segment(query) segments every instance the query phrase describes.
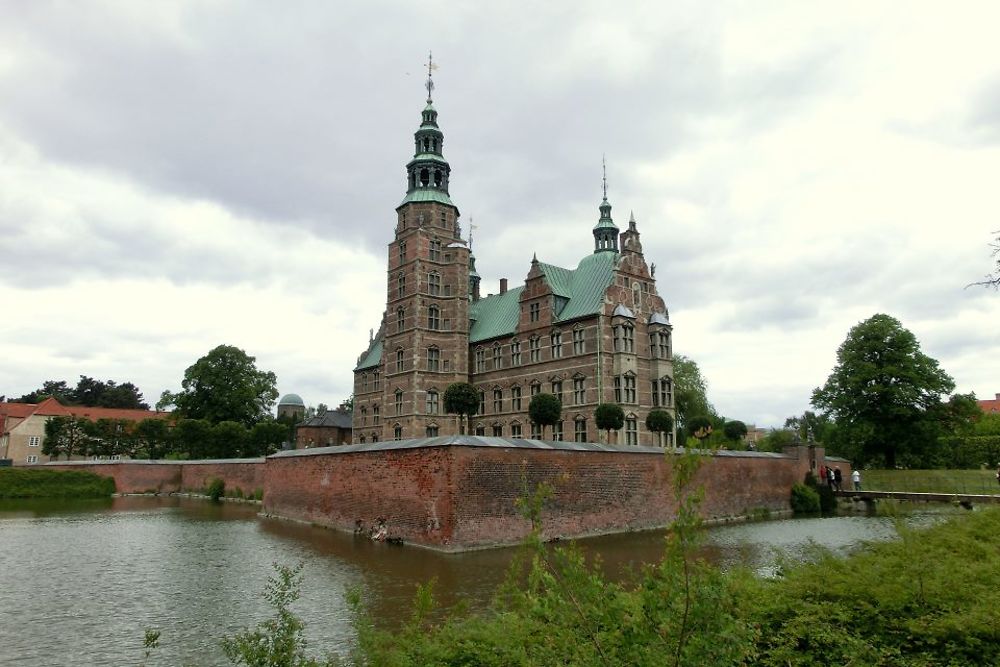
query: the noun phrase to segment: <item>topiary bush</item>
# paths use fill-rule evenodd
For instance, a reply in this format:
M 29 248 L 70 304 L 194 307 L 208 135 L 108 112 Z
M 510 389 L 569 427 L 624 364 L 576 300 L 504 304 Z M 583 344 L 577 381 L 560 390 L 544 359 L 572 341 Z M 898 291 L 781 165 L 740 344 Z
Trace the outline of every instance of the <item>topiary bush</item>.
M 815 514 L 821 511 L 820 495 L 816 490 L 804 484 L 795 484 L 791 490 L 790 504 L 792 509 L 795 514 Z

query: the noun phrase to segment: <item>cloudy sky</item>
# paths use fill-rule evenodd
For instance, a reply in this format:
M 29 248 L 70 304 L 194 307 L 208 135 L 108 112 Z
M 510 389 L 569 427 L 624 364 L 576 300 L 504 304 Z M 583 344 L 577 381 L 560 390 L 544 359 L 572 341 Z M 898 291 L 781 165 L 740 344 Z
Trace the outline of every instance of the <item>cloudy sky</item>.
M 423 100 L 424 64 L 429 49 L 437 62 L 435 98 L 453 172 L 451 192 L 466 221 L 477 224 L 475 247 L 485 292 L 496 292 L 499 278 L 523 281 L 534 251 L 542 261 L 572 267 L 591 250 L 601 186 L 601 155 L 607 154 L 609 197 L 621 226 L 632 209 L 675 325 L 675 349 L 699 362 L 721 414 L 769 426 L 808 408 L 810 390 L 824 382 L 849 327 L 879 311 L 898 317 L 965 390 L 987 398 L 1000 390 L 1000 293 L 964 287 L 990 271 L 990 232 L 1000 229 L 1000 5 L 994 2 L 793 2 L 545 3 L 365 2 L 60 2 L 0 0 L 0 394 L 18 397 L 51 378 L 74 382 L 80 374 L 136 383 L 153 404 L 164 389 L 178 390 L 184 369 L 219 343 L 238 345 L 279 376 L 279 391 L 334 405 L 351 393 L 351 369 L 383 311 L 385 257 Z

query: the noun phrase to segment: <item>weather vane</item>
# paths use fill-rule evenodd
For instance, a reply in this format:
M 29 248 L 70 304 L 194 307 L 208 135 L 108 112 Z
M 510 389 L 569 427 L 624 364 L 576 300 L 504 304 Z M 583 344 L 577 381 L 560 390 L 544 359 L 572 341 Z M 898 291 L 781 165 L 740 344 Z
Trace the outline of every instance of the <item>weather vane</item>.
M 477 226 L 473 224 L 473 219 L 470 215 L 469 234 L 469 246 L 470 252 L 472 251 L 473 241 L 473 233 Z
M 602 154 L 602 167 L 603 179 L 602 177 L 603 183 L 603 196 L 606 201 L 607 198 L 607 189 L 606 166 L 606 161 L 605 156 L 606 155 Z
M 427 64 L 428 78 L 425 86 L 428 92 L 427 102 L 432 103 L 432 92 L 434 88 L 434 84 L 432 78 L 432 72 L 439 67 L 433 63 L 432 52 L 429 52 L 428 62 Z

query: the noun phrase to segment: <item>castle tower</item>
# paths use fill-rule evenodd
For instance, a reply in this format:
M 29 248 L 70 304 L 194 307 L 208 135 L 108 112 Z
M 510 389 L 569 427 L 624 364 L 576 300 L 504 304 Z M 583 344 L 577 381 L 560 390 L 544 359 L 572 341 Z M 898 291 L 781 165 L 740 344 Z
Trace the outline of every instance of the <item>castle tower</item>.
M 608 251 L 618 253 L 619 230 L 611 216 L 611 206 L 607 198 L 607 189 L 606 166 L 602 158 L 603 184 L 603 200 L 599 207 L 600 213 L 599 221 L 593 229 L 593 233 L 595 240 L 595 253 Z
M 413 438 L 455 432 L 454 427 L 442 428 L 455 418 L 444 413 L 443 394 L 449 383 L 468 381 L 468 342 L 470 283 L 470 251 L 461 237 L 460 212 L 449 196 L 450 166 L 443 156 L 444 136 L 437 122 L 438 113 L 433 104 L 433 61 L 429 59 L 426 104 L 421 115 L 421 123 L 414 135 L 415 153 L 407 165 L 407 192 L 398 208 L 394 240 L 388 246 L 387 294 L 382 356 L 383 374 L 381 409 L 381 437 L 385 440 Z

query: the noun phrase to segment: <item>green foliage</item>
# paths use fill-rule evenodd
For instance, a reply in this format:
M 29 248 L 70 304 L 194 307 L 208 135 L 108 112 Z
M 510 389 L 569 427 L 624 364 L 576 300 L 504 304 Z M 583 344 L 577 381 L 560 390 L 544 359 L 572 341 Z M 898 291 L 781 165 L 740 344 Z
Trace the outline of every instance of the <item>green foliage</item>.
M 305 623 L 291 611 L 291 606 L 300 596 L 302 565 L 287 567 L 274 563 L 276 574 L 268 579 L 263 596 L 274 610 L 274 616 L 260 623 L 253 629 L 247 628 L 231 637 L 225 637 L 222 642 L 223 651 L 232 664 L 253 667 L 320 667 L 337 664 L 332 657 L 322 661 L 306 655 L 307 641 L 304 636 Z
M 254 357 L 234 346 L 220 345 L 186 369 L 182 383 L 182 390 L 177 393 L 164 392 L 157 407 L 161 408 L 174 405 L 179 415 L 189 419 L 204 419 L 214 424 L 224 421 L 235 421 L 247 427 L 270 417 L 272 407 L 278 396 L 275 373 L 257 370 Z
M 171 433 L 172 447 L 173 451 L 184 454 L 191 459 L 209 458 L 212 445 L 211 439 L 212 431 L 212 424 L 206 420 L 196 419 L 180 419 Z
M 245 447 L 249 437 L 247 428 L 242 424 L 232 421 L 221 421 L 213 426 L 210 439 L 211 443 L 209 458 L 237 458 L 243 456 L 245 452 Z
M 796 483 L 791 490 L 791 494 L 790 501 L 793 512 L 797 514 L 814 514 L 821 512 L 821 503 L 819 494 L 816 489 L 808 485 Z
M 554 425 L 561 419 L 562 406 L 561 401 L 555 395 L 548 393 L 539 393 L 532 397 L 529 406 L 528 410 L 530 418 L 533 422 L 542 426 L 544 431 L 544 427 Z
M 683 355 L 675 355 L 673 363 L 674 387 L 674 396 L 678 428 L 683 433 L 690 432 L 688 428 L 688 419 L 696 415 L 713 415 L 717 412 L 707 398 L 707 383 L 695 361 Z
M 922 353 L 915 336 L 891 316 L 877 314 L 852 328 L 837 353 L 837 363 L 824 386 L 814 390 L 812 404 L 829 413 L 836 420 L 841 441 L 858 442 L 857 450 L 841 452 L 860 462 L 879 461 L 891 468 L 896 465 L 897 454 L 919 449 L 927 437 L 929 427 L 938 420 L 942 395 L 954 390 L 954 382 L 938 365 L 937 361 Z
M 846 560 L 829 554 L 814 563 L 790 567 L 778 581 L 758 581 L 752 618 L 761 628 L 754 664 L 763 667 L 787 666 L 818 667 L 829 665 L 881 665 L 897 667 L 996 665 L 1000 654 L 1000 609 L 996 604 L 996 592 L 1000 586 L 1000 512 L 992 509 L 965 515 L 944 525 L 920 531 L 899 527 L 901 540 L 876 544 Z
M 817 492 L 819 500 L 819 510 L 825 514 L 831 514 L 836 512 L 837 506 L 837 500 L 832 487 L 828 484 L 821 484 L 815 475 L 810 471 L 805 478 L 805 484 Z
M 603 430 L 607 432 L 608 439 L 610 442 L 610 430 L 618 431 L 623 427 L 625 418 L 624 411 L 618 404 L 602 403 L 597 406 L 595 410 L 595 423 L 598 429 Z
M 205 495 L 209 496 L 214 501 L 219 501 L 225 494 L 225 484 L 224 480 L 217 478 L 211 478 L 205 490 Z
M 829 415 L 815 413 L 811 411 L 805 411 L 803 415 L 790 417 L 785 420 L 784 428 L 793 430 L 802 443 L 814 442 L 826 444 L 832 425 Z
M 932 493 L 965 494 L 993 494 L 1000 493 L 1000 487 L 995 476 L 996 466 L 987 469 L 967 470 L 948 469 L 938 470 L 864 470 L 864 488 L 869 490 Z
M 66 381 L 45 381 L 42 387 L 15 400 L 17 402 L 38 403 L 51 396 L 64 405 L 76 405 L 98 407 L 149 410 L 149 405 L 143 399 L 142 394 L 132 382 L 126 382 L 119 385 L 114 381 L 102 381 L 81 375 L 75 388 L 70 388 Z
M 726 439 L 731 442 L 737 442 L 742 440 L 748 433 L 746 423 L 736 420 L 724 422 L 723 432 Z
M 283 442 L 289 439 L 287 426 L 274 420 L 264 420 L 254 425 L 249 435 L 247 449 L 244 455 L 252 457 L 266 456 L 280 450 Z
M 67 470 L 69 471 L 32 468 L 0 468 L 0 498 L 99 498 L 112 496 L 116 489 L 114 479 L 83 471 Z
M 160 459 L 167 453 L 170 441 L 170 430 L 168 422 L 164 419 L 148 418 L 136 423 L 134 430 L 134 434 L 136 441 L 137 455 L 141 458 Z
M 60 456 L 64 455 L 68 461 L 73 455 L 87 456 L 95 443 L 95 438 L 92 424 L 87 419 L 69 416 L 56 416 L 47 420 L 45 424 L 45 436 L 42 447 L 42 454 L 56 459 Z
M 675 422 L 673 416 L 667 411 L 660 409 L 654 409 L 649 412 L 645 421 L 646 428 L 651 432 L 658 433 L 662 443 L 662 434 L 672 432 Z
M 772 429 L 758 442 L 758 448 L 760 451 L 777 452 L 782 452 L 785 447 L 790 446 L 795 443 L 795 433 L 787 429 Z
M 708 437 L 713 431 L 713 421 L 709 416 L 705 415 L 690 416 L 687 420 L 687 430 L 689 436 L 702 440 Z
M 470 383 L 452 383 L 446 388 L 443 398 L 443 406 L 446 413 L 459 415 L 460 433 L 465 434 L 465 428 L 463 417 L 471 417 L 477 413 L 479 405 L 479 396 L 477 390 Z

